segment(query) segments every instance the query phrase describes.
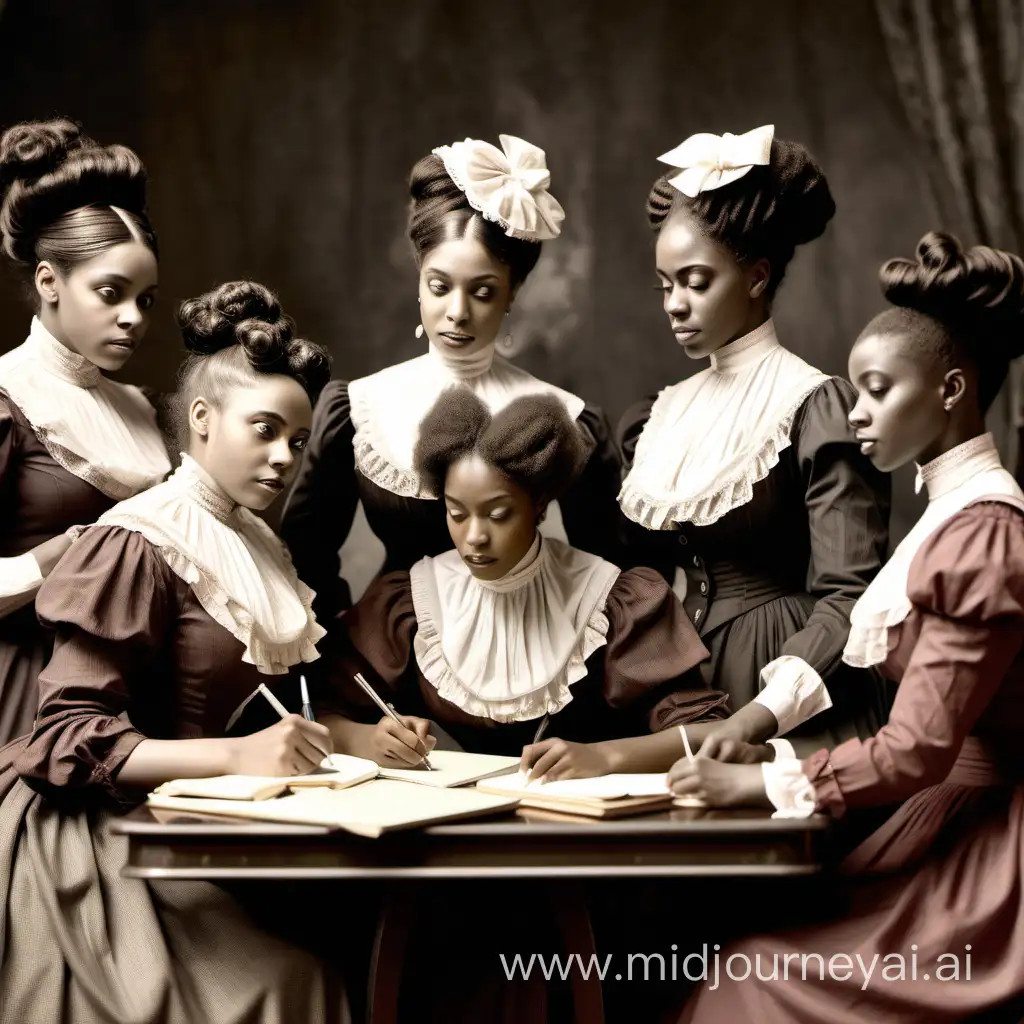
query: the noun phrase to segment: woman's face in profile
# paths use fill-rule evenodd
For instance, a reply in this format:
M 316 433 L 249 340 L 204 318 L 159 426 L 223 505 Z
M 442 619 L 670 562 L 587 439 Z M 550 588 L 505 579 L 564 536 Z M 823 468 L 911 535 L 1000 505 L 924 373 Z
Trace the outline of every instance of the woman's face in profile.
M 466 233 L 464 237 L 443 242 L 428 252 L 422 262 L 419 278 L 419 294 L 421 322 L 430 341 L 441 350 L 471 354 L 480 350 L 495 340 L 513 298 L 509 267 L 493 256 L 483 243 Z
M 763 303 L 756 301 L 767 283 L 767 266 L 763 260 L 753 267 L 744 267 L 727 248 L 704 234 L 689 212 L 679 210 L 670 215 L 661 227 L 656 244 L 656 270 L 663 295 L 663 305 L 676 339 L 688 356 L 694 359 L 706 358 L 725 345 L 754 329 L 764 318 Z

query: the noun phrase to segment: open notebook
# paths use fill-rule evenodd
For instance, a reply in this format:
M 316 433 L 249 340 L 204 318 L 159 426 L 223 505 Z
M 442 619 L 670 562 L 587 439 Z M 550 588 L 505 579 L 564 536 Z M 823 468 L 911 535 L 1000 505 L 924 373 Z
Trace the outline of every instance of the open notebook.
M 406 781 L 437 788 L 451 788 L 467 785 L 481 779 L 517 770 L 520 758 L 453 751 L 435 751 L 430 754 L 431 765 L 437 770 L 384 768 L 369 760 L 342 754 L 332 754 L 322 762 L 321 767 L 308 774 L 285 777 L 265 777 L 234 775 L 168 781 L 154 790 L 157 795 L 172 797 L 189 797 L 243 801 L 260 801 L 275 798 L 289 789 L 310 788 L 342 789 L 377 778 Z
M 524 772 L 479 782 L 475 788 L 483 792 L 520 797 L 520 806 L 551 810 L 592 817 L 607 818 L 643 813 L 672 806 L 674 798 L 668 787 L 666 774 L 612 774 L 589 778 L 549 782 L 527 781 Z
M 375 838 L 386 832 L 493 814 L 514 809 L 518 803 L 516 797 L 483 793 L 473 788 L 448 788 L 424 789 L 393 780 L 376 779 L 343 789 L 308 787 L 275 799 L 255 800 L 217 799 L 173 796 L 155 792 L 148 796 L 148 806 L 166 810 L 297 824 L 321 825 Z

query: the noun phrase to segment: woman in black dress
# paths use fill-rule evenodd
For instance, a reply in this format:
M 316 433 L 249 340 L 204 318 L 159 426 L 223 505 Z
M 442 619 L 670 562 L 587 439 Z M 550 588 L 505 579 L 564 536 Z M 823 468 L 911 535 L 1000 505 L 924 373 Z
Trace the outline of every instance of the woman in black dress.
M 153 407 L 140 389 L 108 379 L 103 372 L 122 370 L 147 332 L 157 287 L 156 240 L 146 215 L 146 173 L 136 153 L 120 145 L 101 146 L 82 135 L 79 125 L 59 119 L 13 126 L 0 138 L 0 172 L 6 185 L 0 217 L 4 255 L 31 280 L 35 311 L 26 341 L 0 358 L 0 746 L 30 730 L 37 707 L 37 678 L 52 649 L 52 636 L 37 620 L 34 600 L 41 583 L 72 544 L 67 529 L 91 522 L 118 501 L 161 481 L 171 467 Z
M 772 301 L 797 246 L 821 236 L 836 209 L 823 172 L 802 145 L 775 139 L 773 125 L 737 137 L 694 136 L 660 159 L 679 170 L 654 182 L 648 204 L 649 220 L 657 232 L 656 267 L 672 332 L 690 359 L 710 358 L 710 366 L 628 411 L 620 426 L 620 441 L 629 470 L 618 498 L 635 547 L 631 563 L 655 566 L 685 592 L 684 603 L 711 656 L 699 666 L 709 688 L 728 692 L 734 714 L 705 749 L 713 753 L 726 738 L 761 741 L 773 735 L 814 736 L 830 745 L 853 735 L 872 735 L 886 719 L 889 690 L 878 675 L 841 664 L 851 607 L 882 565 L 888 545 L 889 482 L 858 449 L 847 419 L 857 396 L 847 381 L 820 372 L 780 345 L 771 316 Z M 770 682 L 792 695 L 787 707 L 759 697 Z
M 617 519 L 615 499 L 621 479 L 618 455 L 604 413 L 584 400 L 537 379 L 495 353 L 496 341 L 519 289 L 537 262 L 543 241 L 557 237 L 564 212 L 547 189 L 549 178 L 543 151 L 515 137 L 501 136 L 503 150 L 476 139 L 440 147 L 414 165 L 410 180 L 411 202 L 408 230 L 419 269 L 420 337 L 426 335 L 428 353 L 351 382 L 335 380 L 326 388 L 315 412 L 313 432 L 300 475 L 283 515 L 281 531 L 292 552 L 299 574 L 317 593 L 315 609 L 323 621 L 351 604 L 347 585 L 340 577 L 339 550 L 348 535 L 360 499 L 370 526 L 387 550 L 382 573 L 407 570 L 421 557 L 437 555 L 451 547 L 441 503 L 422 482 L 411 463 L 421 421 L 444 389 L 461 386 L 475 393 L 494 413 L 518 396 L 534 393 L 557 394 L 583 434 L 590 455 L 576 483 L 559 503 L 567 538 L 574 546 L 614 560 Z

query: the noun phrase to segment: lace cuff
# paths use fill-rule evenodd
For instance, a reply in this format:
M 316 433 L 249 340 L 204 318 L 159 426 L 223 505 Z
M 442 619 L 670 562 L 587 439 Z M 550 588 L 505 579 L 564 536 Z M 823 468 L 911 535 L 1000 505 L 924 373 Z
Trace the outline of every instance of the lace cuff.
M 818 673 L 807 663 L 797 656 L 784 655 L 767 664 L 761 671 L 762 688 L 755 700 L 773 713 L 778 723 L 776 735 L 784 735 L 807 720 L 832 706 L 831 698 L 825 685 Z
M 776 747 L 777 755 L 775 761 L 761 763 L 766 794 L 776 809 L 773 813 L 772 818 L 806 818 L 814 813 L 816 805 L 815 790 L 813 785 L 803 772 L 802 762 L 795 757 L 784 755 L 785 747 L 792 751 L 792 746 L 786 741 L 770 740 L 771 744 Z
M 41 585 L 43 578 L 37 561 L 31 551 L 19 556 L 0 559 L 0 617 L 8 614 L 30 602 Z

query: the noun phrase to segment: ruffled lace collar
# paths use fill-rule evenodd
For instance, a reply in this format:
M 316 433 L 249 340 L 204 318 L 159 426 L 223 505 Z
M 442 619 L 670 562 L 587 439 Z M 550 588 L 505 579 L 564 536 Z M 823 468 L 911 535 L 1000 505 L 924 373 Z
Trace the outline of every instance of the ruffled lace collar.
M 842 659 L 857 668 L 882 664 L 889 654 L 889 631 L 904 621 L 912 607 L 907 591 L 910 568 L 919 549 L 937 528 L 972 502 L 982 497 L 1003 495 L 1020 499 L 1024 495 L 1010 473 L 1003 468 L 992 433 L 984 433 L 958 446 L 920 467 L 920 476 L 928 491 L 929 502 L 923 514 L 855 604 L 851 612 L 851 628 Z
M 524 558 L 504 579 L 488 582 L 475 579 L 455 550 L 435 558 L 422 558 L 410 570 L 411 590 L 418 628 L 413 648 L 419 669 L 441 697 L 473 716 L 501 722 L 526 721 L 558 712 L 572 700 L 571 685 L 587 675 L 586 660 L 607 641 L 608 622 L 605 611 L 608 595 L 620 572 L 616 566 L 557 540 L 538 536 Z
M 558 396 L 574 421 L 582 413 L 585 403 L 575 395 L 539 380 L 495 354 L 493 344 L 469 355 L 443 350 L 431 345 L 424 355 L 350 382 L 348 387 L 354 431 L 353 444 L 356 466 L 361 474 L 378 486 L 396 495 L 424 499 L 435 498 L 413 468 L 413 454 L 419 438 L 420 425 L 441 394 L 449 388 L 462 387 L 472 391 L 494 414 L 513 400 L 528 394 L 549 393 Z
M 163 480 L 172 469 L 153 407 L 139 389 L 111 381 L 91 362 L 64 346 L 47 331 L 38 318 L 33 318 L 28 340 L 0 358 L 0 384 L 27 419 L 50 456 L 59 465 L 114 500 L 124 499 Z
M 621 488 L 618 500 L 625 516 L 651 530 L 670 530 L 685 522 L 704 527 L 751 500 L 754 485 L 766 477 L 779 461 L 780 452 L 789 446 L 793 419 L 806 398 L 829 377 L 781 346 L 771 320 L 713 354 L 710 367 L 660 392 L 638 441 L 634 463 Z
M 259 517 L 231 500 L 193 458 L 183 454 L 181 465 L 167 481 L 115 506 L 99 518 L 96 524 L 118 526 L 141 534 L 160 551 L 172 571 L 187 583 L 206 612 L 246 647 L 242 660 L 266 674 L 285 674 L 294 665 L 319 658 L 315 643 L 326 634 L 311 611 L 314 592 L 299 580 L 283 543 Z

